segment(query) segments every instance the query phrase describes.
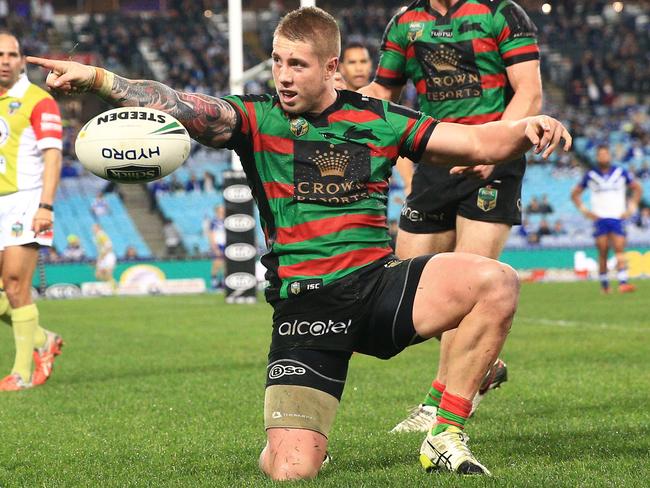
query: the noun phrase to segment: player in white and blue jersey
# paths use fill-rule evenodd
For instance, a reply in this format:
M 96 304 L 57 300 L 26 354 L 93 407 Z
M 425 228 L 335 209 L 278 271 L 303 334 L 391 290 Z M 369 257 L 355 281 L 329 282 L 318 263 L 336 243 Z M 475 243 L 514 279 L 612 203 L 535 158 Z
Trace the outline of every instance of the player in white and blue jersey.
M 225 215 L 225 208 L 221 205 L 217 205 L 214 210 L 214 216 L 209 220 L 208 227 L 208 236 L 213 259 L 211 271 L 211 288 L 216 289 L 223 288 L 224 255 L 226 242 Z
M 599 255 L 599 278 L 603 293 L 609 293 L 609 283 L 607 271 L 607 262 L 610 246 L 614 251 L 617 263 L 617 276 L 619 283 L 619 291 L 623 293 L 634 291 L 634 285 L 628 283 L 627 264 L 624 256 L 626 240 L 624 221 L 637 211 L 642 191 L 641 186 L 634 180 L 634 176 L 623 167 L 612 165 L 609 147 L 604 145 L 597 148 L 597 167 L 588 171 L 580 182 L 572 191 L 572 201 L 584 216 L 594 221 L 594 236 Z M 590 209 L 586 207 L 582 201 L 582 194 L 586 188 L 591 191 Z M 631 192 L 628 200 L 628 188 Z

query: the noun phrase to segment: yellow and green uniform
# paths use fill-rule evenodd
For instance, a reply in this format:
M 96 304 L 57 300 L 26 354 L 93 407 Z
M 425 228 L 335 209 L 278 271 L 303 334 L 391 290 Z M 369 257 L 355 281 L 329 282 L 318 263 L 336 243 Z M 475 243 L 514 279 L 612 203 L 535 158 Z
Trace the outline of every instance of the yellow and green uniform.
M 12 88 L 0 95 L 0 196 L 23 190 L 31 190 L 41 188 L 43 167 L 42 151 L 51 148 L 62 149 L 62 130 L 60 114 L 56 103 L 50 94 L 30 82 L 23 74 Z

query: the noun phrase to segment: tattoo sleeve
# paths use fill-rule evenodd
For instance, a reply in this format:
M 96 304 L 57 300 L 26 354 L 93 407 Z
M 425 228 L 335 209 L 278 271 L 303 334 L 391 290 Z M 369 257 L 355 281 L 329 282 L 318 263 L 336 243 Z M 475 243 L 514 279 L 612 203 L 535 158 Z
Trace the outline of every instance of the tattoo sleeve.
M 191 137 L 205 145 L 216 148 L 221 147 L 230 139 L 237 123 L 237 114 L 230 104 L 218 98 L 200 94 L 192 94 L 177 91 L 159 82 L 146 80 L 131 80 L 115 75 L 110 94 L 101 97 L 114 106 L 137 106 L 157 109 L 176 117 L 187 129 Z

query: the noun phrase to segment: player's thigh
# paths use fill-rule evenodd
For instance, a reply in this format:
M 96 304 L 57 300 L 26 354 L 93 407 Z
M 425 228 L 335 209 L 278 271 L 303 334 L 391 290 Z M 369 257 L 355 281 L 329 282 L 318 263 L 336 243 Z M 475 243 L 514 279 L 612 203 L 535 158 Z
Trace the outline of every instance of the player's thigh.
M 396 248 L 396 254 L 398 258 L 403 259 L 413 258 L 419 256 L 444 252 L 448 252 L 453 250 L 456 242 L 456 232 L 454 229 L 432 233 L 423 233 L 425 234 L 407 232 L 401 229 L 397 233 Z
M 627 236 L 613 233 L 611 236 L 612 249 L 613 247 L 615 254 L 620 254 L 624 253 L 625 249 L 626 241 L 626 237 Z
M 461 216 L 457 216 L 456 234 L 457 232 L 455 251 L 476 254 L 494 259 L 498 259 L 510 234 L 512 224 L 504 223 L 473 220 Z
M 512 226 L 521 224 L 521 198 L 522 176 L 504 176 L 503 178 L 489 181 L 465 195 L 459 203 L 456 223 L 457 231 L 456 251 L 475 253 L 496 259 L 499 255 L 505 244 Z
M 609 234 L 603 234 L 595 237 L 595 244 L 598 251 L 600 255 L 607 255 L 609 248 Z
M 413 305 L 413 325 L 419 336 L 426 338 L 437 336 L 443 332 L 457 327 L 463 318 L 470 313 L 476 304 L 482 300 L 489 300 L 494 304 L 492 309 L 495 319 L 501 316 L 505 317 L 513 315 L 517 305 L 519 292 L 519 284 L 516 272 L 509 266 L 492 259 L 473 254 L 455 252 L 440 254 L 430 259 L 420 277 Z

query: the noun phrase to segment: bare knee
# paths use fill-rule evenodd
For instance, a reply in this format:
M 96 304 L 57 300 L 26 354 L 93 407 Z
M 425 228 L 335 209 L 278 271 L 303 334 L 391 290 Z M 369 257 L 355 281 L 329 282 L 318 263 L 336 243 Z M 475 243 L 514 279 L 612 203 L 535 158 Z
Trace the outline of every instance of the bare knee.
M 518 302 L 520 285 L 518 276 L 515 270 L 509 265 L 495 261 L 486 262 L 479 273 L 481 284 L 481 295 L 478 300 L 488 302 L 490 313 L 507 322 L 509 328 L 509 322 L 515 314 Z
M 24 285 L 19 276 L 12 274 L 4 277 L 4 289 L 10 303 L 13 308 L 17 308 L 29 304 L 29 288 Z

